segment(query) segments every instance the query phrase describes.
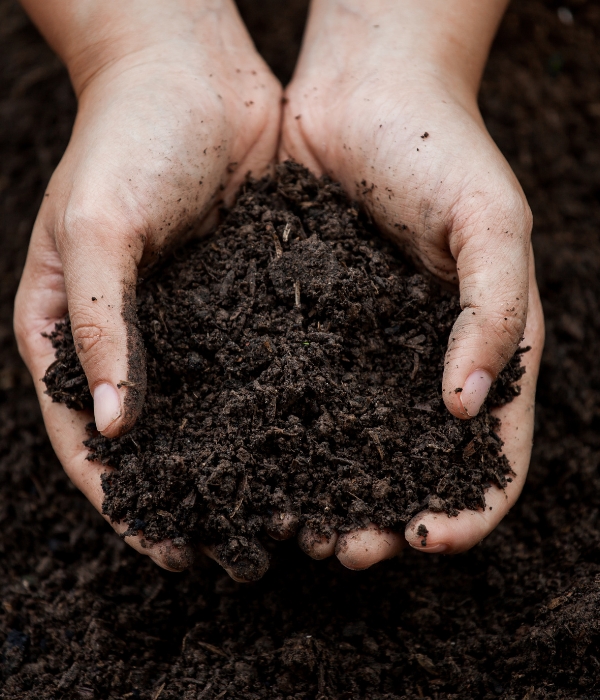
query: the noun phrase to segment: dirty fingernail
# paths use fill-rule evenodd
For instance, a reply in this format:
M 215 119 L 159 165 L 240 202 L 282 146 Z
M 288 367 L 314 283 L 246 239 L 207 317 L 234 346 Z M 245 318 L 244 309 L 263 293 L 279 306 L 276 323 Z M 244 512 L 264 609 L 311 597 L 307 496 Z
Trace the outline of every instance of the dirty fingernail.
M 102 383 L 97 386 L 93 393 L 95 423 L 98 431 L 102 433 L 105 430 L 117 419 L 121 416 L 122 410 L 120 397 L 116 389 L 110 383 Z
M 476 370 L 467 378 L 460 394 L 463 407 L 468 415 L 472 417 L 476 416 L 480 409 L 490 389 L 493 380 L 490 374 L 484 370 Z

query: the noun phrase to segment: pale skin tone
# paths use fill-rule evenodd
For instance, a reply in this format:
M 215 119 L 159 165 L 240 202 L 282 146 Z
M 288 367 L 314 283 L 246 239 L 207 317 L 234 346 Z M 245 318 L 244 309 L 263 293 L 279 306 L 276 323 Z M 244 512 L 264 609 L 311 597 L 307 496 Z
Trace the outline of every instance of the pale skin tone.
M 219 0 L 101 0 L 23 0 L 27 11 L 68 66 L 80 106 L 70 145 L 51 180 L 37 219 L 16 303 L 15 325 L 20 351 L 37 381 L 53 360 L 53 349 L 43 335 L 69 310 L 77 348 L 93 394 L 96 424 L 106 437 L 118 436 L 136 420 L 139 404 L 127 401 L 128 386 L 116 386 L 129 377 L 127 328 L 121 312 L 139 272 L 164 247 L 211 226 L 217 199 L 230 200 L 247 172 L 262 176 L 276 159 L 291 157 L 317 172 L 331 174 L 368 209 L 385 234 L 393 238 L 421 265 L 447 284 L 459 286 L 463 311 L 451 335 L 442 388 L 447 410 L 464 421 L 477 413 L 491 383 L 522 341 L 529 346 L 521 396 L 499 411 L 507 456 L 516 475 L 505 491 L 492 487 L 486 494 L 486 511 L 465 511 L 453 518 L 424 511 L 408 524 L 405 533 L 381 531 L 374 526 L 326 540 L 304 530 L 297 535 L 302 549 L 317 560 L 335 554 L 347 568 L 362 569 L 399 553 L 407 544 L 425 552 L 461 552 L 473 546 L 491 532 L 520 495 L 529 465 L 536 380 L 543 343 L 543 323 L 530 246 L 531 215 L 521 188 L 484 127 L 475 100 L 490 44 L 506 4 L 504 0 L 314 0 L 301 54 L 282 112 L 280 86 L 257 54 L 232 3 Z M 85 460 L 85 425 L 90 419 L 51 402 L 35 381 L 46 424 L 54 448 L 71 479 L 101 512 L 103 466 Z M 165 568 L 178 571 L 190 564 L 194 552 L 165 543 L 150 546 L 140 537 L 128 537 L 127 542 Z M 294 519 L 277 513 L 270 533 L 280 540 L 295 533 Z M 425 545 L 417 530 L 421 523 L 429 530 Z M 126 525 L 111 523 L 121 533 Z

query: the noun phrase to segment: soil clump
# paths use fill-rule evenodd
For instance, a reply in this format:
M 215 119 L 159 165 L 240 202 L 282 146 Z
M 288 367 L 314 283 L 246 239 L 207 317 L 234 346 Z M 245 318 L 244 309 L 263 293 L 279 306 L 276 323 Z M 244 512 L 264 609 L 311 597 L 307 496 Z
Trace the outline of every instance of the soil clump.
M 300 165 L 289 162 L 278 167 L 276 177 L 248 183 L 223 222 L 208 240 L 191 243 L 157 274 L 146 280 L 138 291 L 139 326 L 147 352 L 148 382 L 146 404 L 137 425 L 121 438 L 106 439 L 90 427 L 89 456 L 116 469 L 103 480 L 106 515 L 129 523 L 128 535 L 141 531 L 150 542 L 170 538 L 175 544 L 210 543 L 225 562 L 248 559 L 248 576 L 258 578 L 268 565 L 254 539 L 275 512 L 289 512 L 321 535 L 376 525 L 398 529 L 423 508 L 455 515 L 459 510 L 485 508 L 485 489 L 493 484 L 503 488 L 512 473 L 496 431 L 499 424 L 487 407 L 508 402 L 519 392 L 520 354 L 505 368 L 478 417 L 467 421 L 450 416 L 440 396 L 445 347 L 460 308 L 458 298 L 415 270 L 352 204 L 337 184 L 325 178 L 318 180 Z M 72 408 L 92 408 L 92 398 L 75 352 L 68 319 L 51 336 L 58 357 L 45 376 L 48 395 Z

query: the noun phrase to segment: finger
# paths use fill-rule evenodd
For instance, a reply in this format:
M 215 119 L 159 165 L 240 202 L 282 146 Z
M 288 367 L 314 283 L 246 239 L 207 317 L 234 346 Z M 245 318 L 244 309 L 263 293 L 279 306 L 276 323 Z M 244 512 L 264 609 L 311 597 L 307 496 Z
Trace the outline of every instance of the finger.
M 46 395 L 38 391 L 40 401 L 48 434 L 56 453 L 73 484 L 77 487 L 120 536 L 129 528 L 125 522 L 112 522 L 110 517 L 102 513 L 104 495 L 101 476 L 112 471 L 110 467 L 87 460 L 88 451 L 82 442 L 88 437 L 86 427 L 92 417 L 86 412 L 76 412 L 69 409 L 64 405 L 55 403 Z M 137 535 L 123 537 L 124 541 L 140 553 L 148 556 L 159 566 L 170 571 L 181 571 L 191 566 L 194 560 L 193 548 L 187 546 L 177 547 L 167 540 L 159 543 L 152 543 L 146 540 L 141 532 Z
M 400 533 L 394 532 L 388 529 L 382 529 L 372 523 L 366 528 L 343 534 L 338 538 L 335 553 L 340 562 L 347 568 L 354 570 L 363 570 L 383 560 L 397 556 L 406 544 L 404 536 Z
M 129 528 L 125 522 L 112 522 L 110 517 L 102 513 L 104 494 L 102 486 L 102 476 L 112 471 L 110 467 L 86 459 L 88 452 L 82 441 L 87 438 L 86 425 L 91 417 L 85 412 L 75 412 L 60 404 L 52 403 L 48 396 L 44 396 L 41 400 L 44 404 L 42 408 L 52 444 L 68 476 L 75 485 L 120 536 Z M 148 556 L 160 567 L 173 572 L 183 571 L 191 566 L 194 560 L 194 555 L 191 547 L 177 547 L 167 540 L 159 543 L 152 543 L 143 538 L 143 532 L 136 535 L 130 535 L 123 538 L 125 542 L 138 552 Z
M 230 567 L 225 564 L 218 556 L 214 548 L 213 547 L 205 546 L 201 546 L 201 551 L 212 560 L 219 564 L 233 580 L 239 583 L 248 583 L 249 581 L 241 577 Z
M 328 536 L 318 534 L 313 530 L 305 526 L 300 531 L 298 535 L 298 543 L 301 550 L 315 560 L 321 560 L 329 557 L 334 554 L 338 536 L 335 532 Z
M 86 459 L 87 451 L 82 441 L 88 437 L 85 425 L 92 419 L 89 414 L 72 411 L 62 404 L 53 403 L 46 393 L 42 379 L 48 367 L 54 360 L 54 350 L 49 339 L 41 334 L 52 331 L 57 320 L 63 317 L 67 309 L 67 301 L 61 262 L 53 243 L 39 227 L 34 229 L 30 248 L 15 303 L 15 330 L 20 351 L 32 375 L 48 434 L 58 457 L 71 480 L 88 498 L 101 514 L 104 495 L 102 488 L 101 477 L 109 468 Z M 172 571 L 178 571 L 188 567 L 193 559 L 191 548 L 178 548 L 168 542 L 156 544 L 149 543 L 141 536 L 126 536 L 124 541 L 141 553 L 151 557 L 159 566 Z M 126 523 L 110 523 L 120 535 L 128 529 Z M 109 517 L 102 515 L 109 522 Z
M 204 553 L 224 568 L 233 580 L 243 583 L 255 582 L 261 579 L 268 570 L 270 562 L 268 553 L 257 539 L 231 538 L 228 542 L 203 548 Z
M 224 556 L 220 548 L 215 546 L 208 546 L 202 545 L 201 551 L 225 570 L 228 575 L 235 581 L 239 583 L 250 583 L 259 580 L 268 571 L 269 561 L 268 555 L 262 546 L 258 544 L 260 553 L 260 563 L 258 567 L 255 564 L 249 567 L 247 559 L 243 558 L 238 562 L 232 563 Z
M 274 539 L 280 541 L 289 539 L 297 533 L 299 525 L 299 521 L 297 516 L 291 513 L 282 512 L 276 511 L 265 523 L 265 527 L 269 535 Z
M 68 206 L 63 223 L 55 233 L 58 252 L 63 264 L 68 306 L 75 348 L 87 378 L 94 403 L 94 415 L 97 428 L 105 437 L 114 437 L 128 430 L 134 423 L 142 408 L 146 389 L 145 355 L 141 335 L 137 326 L 135 291 L 138 264 L 143 254 L 145 237 L 131 235 L 137 229 L 123 216 L 110 217 L 108 204 L 105 211 L 98 213 L 89 202 Z
M 503 451 L 516 475 L 504 490 L 493 485 L 485 494 L 486 504 L 485 510 L 463 510 L 455 517 L 449 517 L 445 514 L 426 511 L 417 515 L 407 526 L 405 536 L 411 546 L 421 551 L 432 553 L 455 553 L 467 550 L 487 536 L 498 524 L 517 500 L 525 482 L 530 460 L 534 424 L 535 390 L 544 341 L 544 328 L 542 308 L 534 276 L 533 277 L 533 258 L 531 264 L 532 275 L 530 283 L 528 318 L 523 342 L 525 346 L 531 346 L 531 350 L 521 356 L 526 371 L 521 381 L 521 394 L 510 403 L 492 412 L 502 421 L 499 434 L 504 443 Z
M 474 194 L 469 216 L 464 218 L 457 216 L 451 221 L 449 241 L 451 253 L 456 260 L 460 289 L 460 302 L 462 310 L 451 332 L 446 355 L 442 388 L 445 404 L 452 414 L 463 419 L 477 415 L 492 383 L 516 350 L 523 334 L 527 315 L 529 250 L 530 246 L 531 214 L 525 199 L 516 183 L 512 202 L 507 204 L 504 198 L 498 197 L 498 203 L 489 201 L 489 194 L 483 202 L 477 202 L 478 194 Z

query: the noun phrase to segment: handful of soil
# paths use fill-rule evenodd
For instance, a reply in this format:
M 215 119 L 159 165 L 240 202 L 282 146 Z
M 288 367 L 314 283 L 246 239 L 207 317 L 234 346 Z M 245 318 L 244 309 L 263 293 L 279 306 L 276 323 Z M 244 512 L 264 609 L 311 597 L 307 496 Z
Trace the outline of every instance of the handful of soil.
M 214 545 L 224 561 L 259 558 L 255 539 L 276 510 L 290 512 L 319 533 L 357 529 L 373 522 L 382 527 L 401 528 L 416 513 L 426 508 L 454 515 L 461 510 L 485 507 L 485 489 L 492 483 L 504 488 L 511 471 L 496 431 L 500 422 L 489 413 L 489 406 L 505 404 L 520 392 L 516 383 L 523 373 L 519 354 L 508 364 L 476 419 L 462 421 L 449 414 L 440 397 L 445 348 L 452 325 L 460 311 L 458 298 L 415 270 L 347 198 L 339 185 L 325 178 L 318 180 L 302 167 L 289 162 L 279 167 L 275 177 L 248 182 L 212 238 L 187 244 L 171 262 L 138 288 L 138 318 L 147 353 L 148 391 L 142 415 L 129 433 L 117 439 L 104 438 L 90 425 L 89 457 L 116 468 L 103 482 L 105 515 L 128 522 L 130 535 L 141 531 L 150 542 L 170 538 L 177 544 L 201 542 Z M 73 346 L 68 318 L 51 335 L 57 359 L 44 376 L 49 396 L 76 409 L 92 409 L 92 398 Z

